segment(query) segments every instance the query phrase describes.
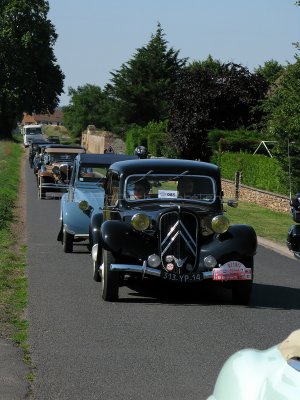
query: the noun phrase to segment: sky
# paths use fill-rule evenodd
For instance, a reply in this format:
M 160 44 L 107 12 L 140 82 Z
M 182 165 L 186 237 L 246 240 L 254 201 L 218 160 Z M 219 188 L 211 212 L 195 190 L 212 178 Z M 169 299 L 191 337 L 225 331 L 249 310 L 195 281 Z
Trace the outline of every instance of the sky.
M 292 43 L 300 41 L 300 7 L 295 6 L 295 0 L 49 0 L 50 11 L 48 16 L 55 28 L 58 38 L 54 46 L 54 50 L 57 61 L 65 75 L 64 88 L 65 93 L 60 97 L 60 106 L 69 104 L 68 87 L 75 89 L 86 84 L 98 85 L 103 89 L 110 81 L 112 72 L 120 69 L 121 65 L 131 59 L 139 48 L 147 44 L 155 33 L 159 22 L 163 30 L 169 47 L 179 51 L 179 58 L 188 58 L 188 62 L 205 60 L 209 55 L 223 62 L 233 62 L 241 64 L 252 71 L 272 58 L 284 66 L 289 62 L 293 63 L 296 50 Z

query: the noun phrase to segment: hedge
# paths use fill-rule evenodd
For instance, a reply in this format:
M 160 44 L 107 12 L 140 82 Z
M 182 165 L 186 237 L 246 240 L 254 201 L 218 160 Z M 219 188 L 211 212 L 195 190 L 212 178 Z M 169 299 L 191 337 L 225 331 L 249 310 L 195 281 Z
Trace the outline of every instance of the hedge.
M 211 161 L 221 167 L 221 174 L 224 179 L 234 180 L 236 171 L 242 171 L 242 176 L 241 183 L 249 186 L 276 193 L 288 195 L 289 191 L 289 182 L 277 159 L 261 155 L 254 155 L 247 153 L 239 152 L 241 153 L 234 153 L 226 152 L 219 156 L 216 154 L 212 157 Z

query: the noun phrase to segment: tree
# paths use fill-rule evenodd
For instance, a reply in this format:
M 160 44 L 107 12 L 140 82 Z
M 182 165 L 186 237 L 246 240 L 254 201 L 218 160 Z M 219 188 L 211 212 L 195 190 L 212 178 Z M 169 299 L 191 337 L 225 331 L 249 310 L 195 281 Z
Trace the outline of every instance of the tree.
M 151 39 L 147 45 L 138 49 L 132 59 L 121 66 L 120 70 L 111 73 L 112 75 L 111 83 L 106 88 L 110 97 L 114 101 L 115 107 L 115 124 L 122 126 L 124 130 L 131 124 L 137 124 L 144 127 L 148 122 L 163 120 L 167 118 L 168 110 L 168 98 L 176 80 L 177 73 L 186 64 L 186 59 L 178 59 L 179 51 L 175 51 L 173 48 L 167 49 L 167 42 L 164 38 L 164 33 L 159 23 L 155 34 L 151 36 Z
M 36 112 L 52 112 L 58 104 L 59 96 L 63 91 L 63 82 L 64 76 L 54 57 L 53 47 L 57 38 L 54 27 L 47 18 L 49 7 L 48 1 L 38 0 L 25 1 L 21 0 L 0 0 L 0 63 L 1 67 L 0 78 L 0 137 L 7 137 L 24 111 L 29 113 Z
M 244 67 L 238 64 L 214 62 L 208 60 L 209 62 L 195 64 L 181 73 L 178 79 L 175 92 L 170 104 L 170 131 L 174 140 L 176 147 L 184 158 L 200 159 L 204 161 L 209 161 L 210 154 L 207 144 L 207 132 L 215 128 L 232 130 L 240 128 L 250 127 L 259 120 L 261 116 L 257 110 L 254 114 L 252 110 L 259 100 L 263 98 L 268 86 L 264 78 L 258 74 L 252 74 Z
M 296 56 L 294 64 L 289 64 L 281 77 L 280 81 L 274 89 L 269 97 L 264 101 L 263 106 L 268 115 L 268 130 L 273 136 L 274 140 L 278 140 L 278 151 L 276 155 L 288 177 L 289 165 L 289 160 L 291 163 L 292 181 L 293 185 L 293 191 L 299 191 L 300 185 L 300 110 L 300 58 Z M 290 161 L 288 158 L 288 153 L 290 153 Z
M 272 85 L 280 76 L 283 72 L 284 71 L 284 67 L 275 60 L 271 59 L 273 60 L 266 61 L 263 66 L 259 66 L 259 67 L 255 69 L 255 73 L 260 73 L 265 79 L 268 83 L 270 85 Z
M 70 103 L 68 106 L 63 107 L 64 115 L 64 124 L 74 137 L 79 137 L 84 129 L 86 129 L 87 125 L 94 125 L 99 128 L 108 129 L 108 124 L 107 120 L 108 108 L 107 95 L 102 91 L 100 87 L 93 85 L 87 84 L 76 89 L 71 88 L 69 89 Z

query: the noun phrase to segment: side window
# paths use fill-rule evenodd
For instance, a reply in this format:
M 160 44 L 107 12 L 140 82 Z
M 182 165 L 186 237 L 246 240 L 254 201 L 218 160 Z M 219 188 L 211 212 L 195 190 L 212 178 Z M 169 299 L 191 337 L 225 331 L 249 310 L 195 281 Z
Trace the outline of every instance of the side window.
M 107 205 L 113 207 L 114 207 L 118 204 L 119 196 L 119 177 L 117 174 L 113 173 L 109 175 L 108 180 L 108 184 L 107 201 Z

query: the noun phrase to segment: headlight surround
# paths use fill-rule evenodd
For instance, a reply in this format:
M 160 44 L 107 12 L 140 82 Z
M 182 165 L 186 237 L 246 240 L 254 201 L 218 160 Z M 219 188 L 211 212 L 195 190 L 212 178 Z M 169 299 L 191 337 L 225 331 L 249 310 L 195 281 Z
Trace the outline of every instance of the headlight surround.
M 81 210 L 84 211 L 88 211 L 90 206 L 89 207 L 89 203 L 85 200 L 81 200 L 78 205 Z
M 214 232 L 220 234 L 225 233 L 228 229 L 230 225 L 229 219 L 224 215 L 217 215 L 212 219 L 211 224 L 212 228 Z
M 150 225 L 150 219 L 147 215 L 139 213 L 138 213 L 134 215 L 133 216 L 131 220 L 131 224 L 135 230 L 139 231 L 143 231 L 147 229 Z

